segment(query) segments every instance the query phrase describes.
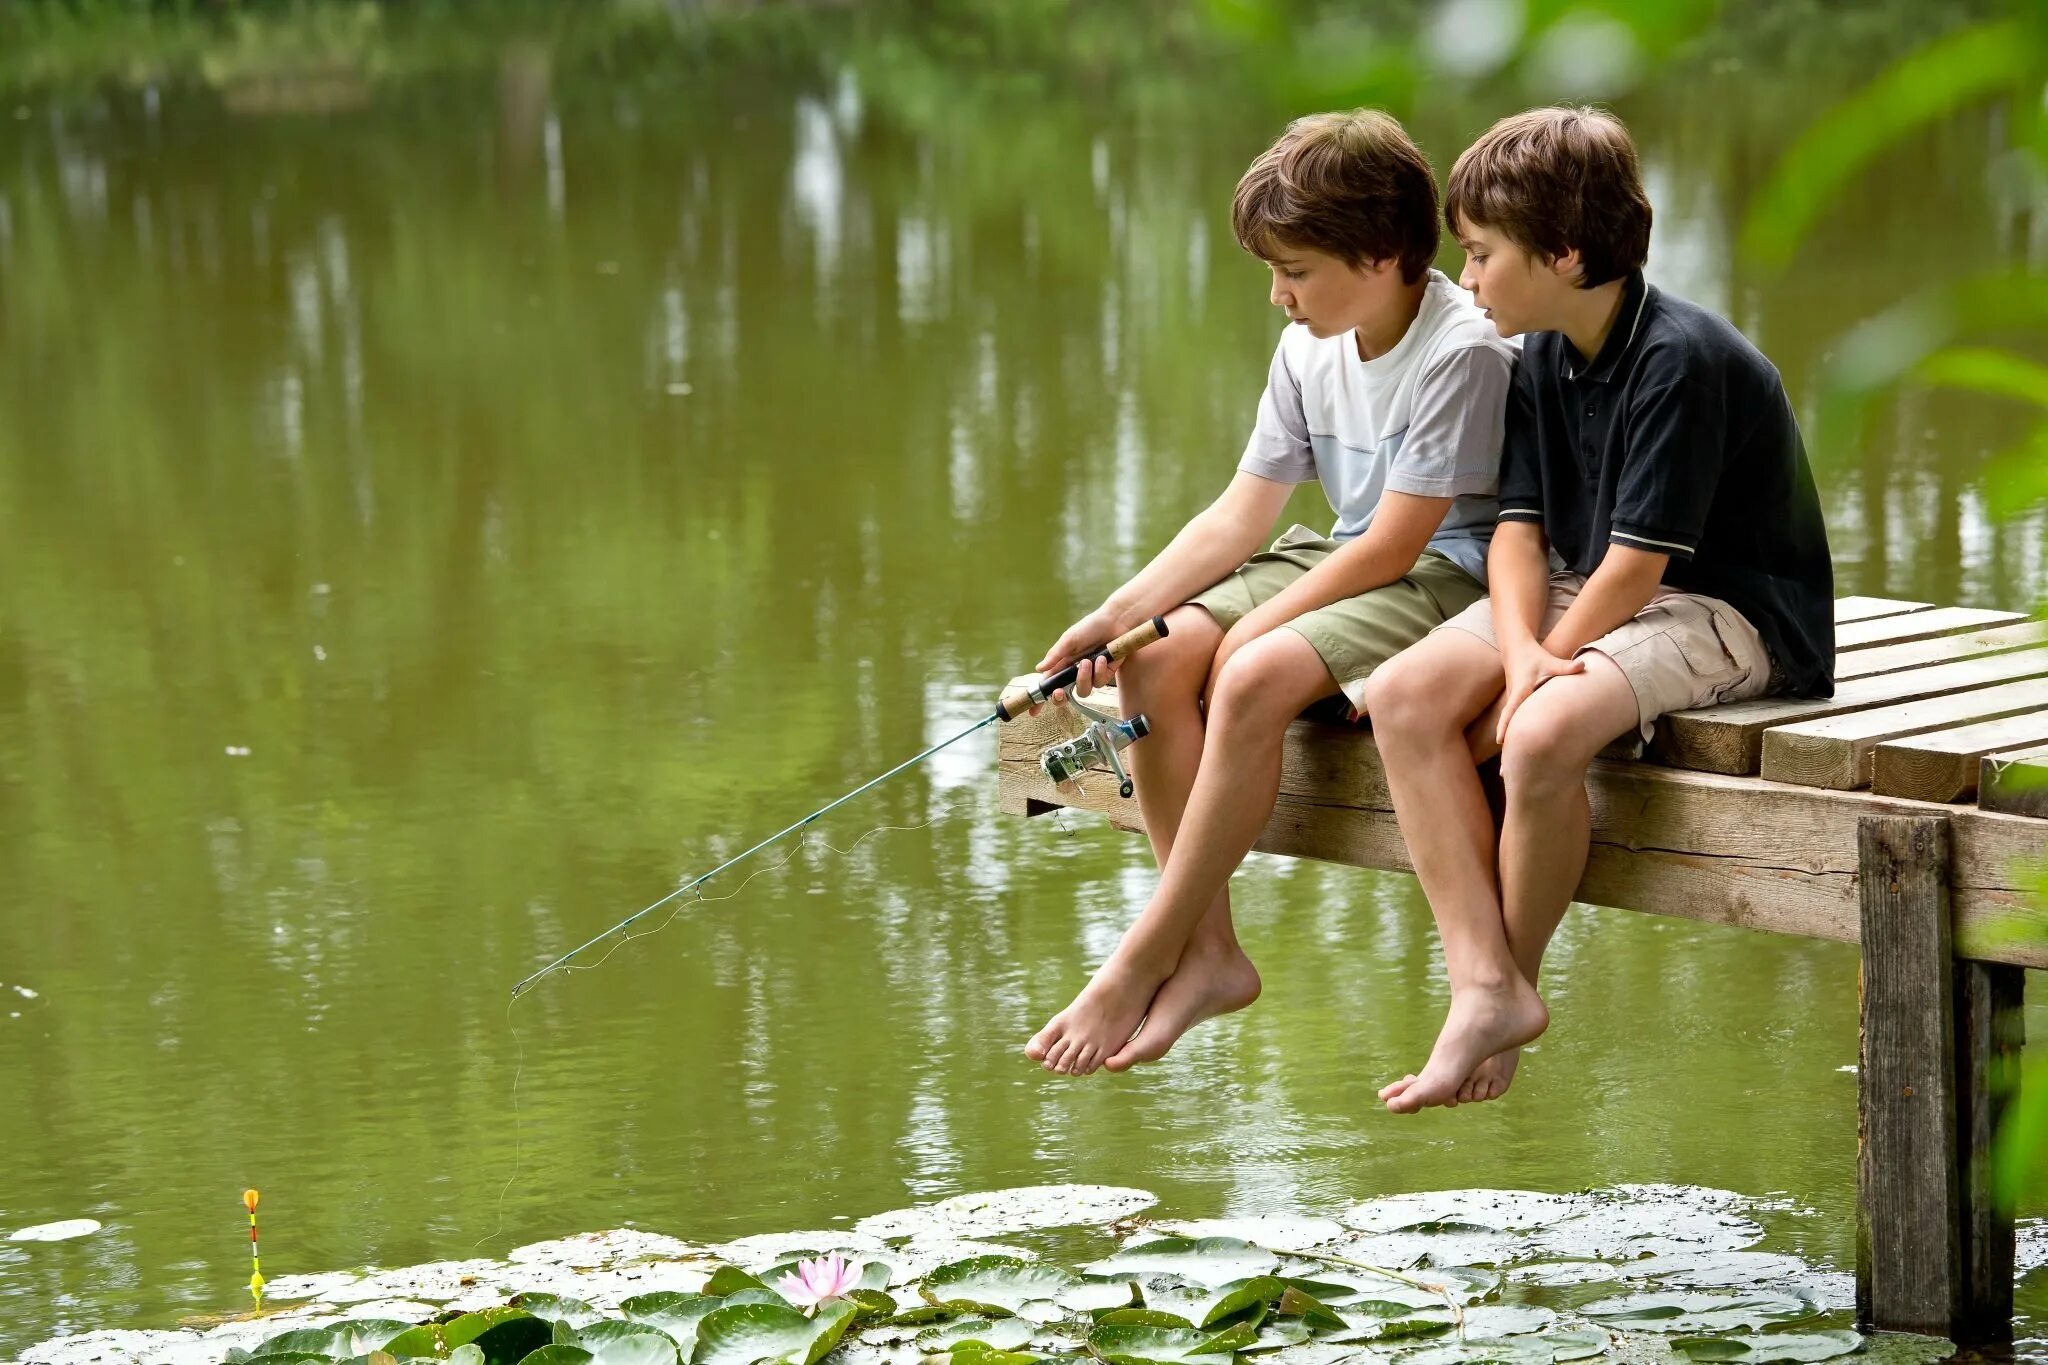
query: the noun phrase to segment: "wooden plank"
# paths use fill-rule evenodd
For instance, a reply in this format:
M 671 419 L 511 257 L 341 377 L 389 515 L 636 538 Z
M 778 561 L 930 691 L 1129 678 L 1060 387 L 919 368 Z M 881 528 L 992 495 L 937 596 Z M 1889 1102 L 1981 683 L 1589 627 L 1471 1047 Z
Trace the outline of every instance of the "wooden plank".
M 1987 626 L 2007 624 L 2027 619 L 2023 614 L 1982 608 L 1940 607 L 1931 610 L 1838 625 L 1835 634 L 1838 652 L 1962 633 Z
M 1961 1306 L 1950 1335 L 1960 1346 L 2010 1342 L 2012 1334 L 2015 1231 L 2010 1209 L 2001 1208 L 1993 1193 L 1993 1144 L 2007 1106 L 2017 1102 L 2024 1029 L 2024 969 L 1965 961 L 1955 964 L 1954 996 L 1958 1132 L 1957 1136 L 1959 1193 L 1962 1205 Z
M 2048 707 L 2048 680 L 2032 679 L 1784 725 L 1764 732 L 1760 772 L 1766 779 L 1843 790 L 1870 785 L 1872 775 L 1872 754 L 1878 743 Z
M 1853 679 L 1951 661 L 1980 654 L 1992 654 L 2048 643 L 2048 622 L 2031 620 L 1959 634 L 1900 644 L 1859 649 L 1837 655 L 1834 675 L 1838 684 Z
M 1980 762 L 1978 803 L 1982 809 L 2048 819 L 2048 745 L 2019 751 L 1986 755 Z
M 1658 721 L 1651 748 L 1655 757 L 1674 766 L 1726 773 L 1757 772 L 1766 730 L 1796 722 L 1868 710 L 1913 699 L 1960 692 L 2028 678 L 2048 677 L 2048 647 L 1994 655 L 1967 657 L 1944 664 L 1840 682 L 1832 699 L 1766 698 L 1668 714 Z
M 1930 603 L 1899 600 L 1865 596 L 1848 596 L 1835 600 L 1833 620 L 1838 625 L 1925 610 L 1931 607 Z
M 1954 1069 L 1953 970 L 1949 891 L 1950 854 L 1947 821 L 1937 817 L 1865 817 L 1858 827 L 1862 967 L 1860 1021 L 1857 1312 L 1860 1326 L 1946 1336 L 1956 1318 L 1961 1298 L 1961 1227 Z
M 1977 791 L 1981 759 L 1990 754 L 2048 741 L 2048 708 L 1879 744 L 1875 750 L 1872 766 L 1872 789 L 1876 794 L 1944 802 L 1970 799 Z
M 1757 929 L 1853 942 L 1858 935 L 1857 820 L 1865 814 L 1953 814 L 1955 938 L 1963 956 L 2048 969 L 2048 910 L 2032 894 L 2048 852 L 2040 824 L 2029 818 L 1778 784 L 1751 777 L 1689 772 L 1642 763 L 1599 761 L 1590 772 L 1594 843 L 1577 896 L 1581 901 Z M 1265 852 L 1388 870 L 1411 871 L 1370 732 L 1357 727 L 1298 720 L 1284 746 L 1280 799 L 1257 846 Z M 1105 813 L 1126 829 L 1143 827 L 1137 800 L 1120 800 L 1107 776 L 1090 780 L 1082 799 L 1057 791 L 1037 766 L 1043 746 L 1068 736 L 1066 729 L 1045 716 L 1015 721 L 1001 730 L 999 773 L 1005 810 L 1029 800 Z M 1115 708 L 1113 688 L 1101 704 Z

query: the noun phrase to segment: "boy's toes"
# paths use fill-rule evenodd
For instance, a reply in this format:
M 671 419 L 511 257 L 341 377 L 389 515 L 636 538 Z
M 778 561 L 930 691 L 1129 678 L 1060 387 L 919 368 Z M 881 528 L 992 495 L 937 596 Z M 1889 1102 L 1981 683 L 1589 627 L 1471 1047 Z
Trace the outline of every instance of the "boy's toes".
M 1383 1087 L 1377 1093 L 1377 1097 L 1383 1101 L 1390 1099 L 1402 1093 L 1406 1088 L 1414 1083 L 1417 1077 L 1414 1073 L 1409 1073 L 1402 1078 Z

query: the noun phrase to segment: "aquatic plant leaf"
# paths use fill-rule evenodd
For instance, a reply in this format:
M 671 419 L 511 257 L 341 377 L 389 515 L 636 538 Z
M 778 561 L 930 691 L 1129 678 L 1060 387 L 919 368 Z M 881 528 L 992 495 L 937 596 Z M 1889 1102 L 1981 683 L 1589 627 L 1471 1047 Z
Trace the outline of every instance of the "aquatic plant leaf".
M 941 1266 L 926 1276 L 919 1290 L 927 1303 L 949 1306 L 967 1305 L 987 1316 L 1020 1315 L 1027 1304 L 1055 1301 L 1059 1295 L 1079 1283 L 1079 1277 L 1062 1267 L 1003 1256 L 982 1256 Z
M 1268 1276 L 1278 1268 L 1279 1260 L 1275 1253 L 1234 1238 L 1192 1238 L 1168 1236 L 1128 1246 L 1084 1268 L 1084 1273 L 1098 1276 L 1168 1274 L 1213 1287 L 1260 1276 Z
M 1412 1313 L 1408 1316 L 1387 1318 L 1380 1322 L 1371 1337 L 1374 1341 L 1394 1340 L 1435 1335 L 1448 1330 L 1456 1324 L 1449 1309 L 1436 1309 Z
M 1578 1313 L 1610 1325 L 1666 1333 L 1716 1333 L 1798 1320 L 1815 1316 L 1815 1305 L 1807 1298 L 1777 1294 L 1721 1294 L 1694 1292 L 1650 1292 L 1614 1297 L 1579 1306 Z
M 1604 1354 L 1611 1344 L 1611 1337 L 1599 1328 L 1581 1328 L 1563 1332 L 1546 1332 L 1538 1336 L 1482 1338 L 1469 1335 L 1461 1341 L 1421 1347 L 1400 1356 L 1401 1365 L 1543 1365 L 1590 1358 Z
M 517 1317 L 510 1317 L 490 1326 L 471 1342 L 485 1356 L 485 1365 L 514 1365 L 535 1350 L 552 1343 L 554 1325 L 543 1319 L 523 1314 Z
M 1194 1239 L 1219 1238 L 1235 1239 L 1280 1252 L 1302 1251 L 1336 1241 L 1345 1235 L 1345 1226 L 1331 1219 L 1285 1215 L 1260 1215 L 1247 1217 L 1164 1221 L 1150 1224 L 1160 1232 Z
M 1197 1362 L 1201 1365 L 1218 1365 L 1229 1360 L 1236 1348 L 1230 1344 L 1217 1345 L 1217 1335 L 1186 1328 L 1166 1328 L 1129 1324 L 1098 1324 L 1088 1334 L 1087 1343 L 1090 1353 L 1116 1365 L 1178 1365 L 1182 1362 Z
M 336 1357 L 326 1353 L 292 1350 L 285 1350 L 246 1357 L 251 1363 L 261 1361 L 265 1365 L 329 1365 L 335 1365 Z
M 920 1207 L 875 1214 L 854 1224 L 855 1233 L 882 1238 L 929 1235 L 971 1238 L 1042 1228 L 1107 1225 L 1157 1203 L 1157 1197 L 1146 1191 L 1129 1188 L 1073 1184 L 1024 1187 L 960 1195 Z
M 1453 1228 L 1470 1228 L 1497 1231 L 1531 1231 L 1587 1209 L 1591 1197 L 1517 1190 L 1464 1189 L 1393 1195 L 1361 1203 L 1341 1215 L 1342 1223 L 1361 1232 L 1376 1233 Z
M 450 1351 L 447 1357 L 449 1365 L 485 1365 L 485 1355 L 481 1348 L 473 1343 L 459 1346 Z
M 423 1357 L 447 1357 L 454 1350 L 473 1342 L 485 1332 L 502 1323 L 532 1316 L 522 1309 L 508 1306 L 500 1306 L 462 1315 L 445 1322 L 431 1322 L 414 1327 L 386 1342 L 382 1349 L 401 1360 Z
M 699 1321 L 692 1365 L 750 1365 L 763 1359 L 809 1365 L 835 1347 L 858 1312 L 857 1306 L 842 1300 L 822 1304 L 813 1318 L 785 1305 L 762 1303 L 728 1305 L 718 1308 Z
M 992 1320 L 979 1318 L 962 1318 L 921 1332 L 914 1340 L 918 1346 L 931 1353 L 955 1350 L 964 1343 L 978 1343 L 999 1352 L 1013 1352 L 1031 1339 L 1034 1330 L 1030 1323 L 1011 1317 Z
M 1060 1307 L 1077 1312 L 1100 1313 L 1128 1308 L 1140 1302 L 1137 1280 L 1119 1276 L 1115 1278 L 1083 1278 L 1058 1294 L 1054 1300 Z
M 680 1365 L 678 1343 L 659 1327 L 647 1323 L 609 1319 L 581 1328 L 568 1344 L 590 1352 L 596 1365 Z
M 1216 1286 L 1190 1282 L 1177 1277 L 1156 1276 L 1140 1281 L 1145 1307 L 1175 1316 L 1191 1327 L 1211 1327 L 1255 1304 L 1275 1305 L 1289 1288 L 1280 1279 L 1270 1276 L 1255 1276 Z
M 879 1290 L 862 1287 L 854 1289 L 845 1297 L 858 1308 L 858 1317 L 863 1320 L 880 1320 L 890 1318 L 897 1310 L 897 1303 L 894 1297 Z
M 1856 1352 L 1862 1347 L 1864 1339 L 1859 1333 L 1849 1330 L 1830 1330 L 1821 1332 L 1719 1337 L 1679 1338 L 1670 1343 L 1674 1352 L 1696 1361 L 1725 1361 L 1762 1365 L 1766 1362 L 1811 1362 L 1827 1360 Z
M 1307 1292 L 1294 1283 L 1287 1283 L 1284 1291 L 1276 1306 L 1276 1312 L 1281 1315 L 1301 1318 L 1313 1327 L 1341 1329 L 1347 1326 L 1345 1320 L 1311 1293 Z
M 927 1357 L 927 1361 L 949 1365 L 1034 1365 L 1047 1359 L 1042 1353 L 1001 1350 L 977 1341 L 966 1341 L 952 1348 L 949 1352 Z M 1085 1357 L 1081 1357 L 1087 1365 L 1097 1365 Z
M 593 1305 L 582 1300 L 543 1292 L 523 1292 L 512 1297 L 508 1305 L 523 1310 L 533 1317 L 555 1324 L 564 1324 L 573 1329 L 604 1319 L 608 1315 Z
M 592 1365 L 594 1358 L 589 1351 L 564 1343 L 551 1343 L 537 1349 L 524 1357 L 521 1365 Z
M 1277 1317 L 1260 1323 L 1254 1343 L 1241 1348 L 1245 1352 L 1274 1350 L 1301 1344 L 1310 1339 L 1314 1330 L 1312 1324 L 1304 1317 Z
M 327 1356 L 339 1359 L 360 1355 L 384 1348 L 387 1343 L 411 1330 L 413 1324 L 391 1320 L 367 1319 L 346 1321 L 320 1327 L 296 1329 L 268 1338 L 257 1347 L 254 1353 L 258 1357 L 301 1352 Z
M 703 1288 L 703 1294 L 715 1297 L 723 1297 L 744 1289 L 763 1289 L 772 1287 L 765 1280 L 733 1265 L 722 1265 L 714 1271 Z
M 1098 1324 L 1151 1326 L 1180 1330 L 1189 1329 L 1189 1324 L 1184 1318 L 1171 1313 L 1140 1307 L 1125 1307 L 1098 1314 L 1094 1319 Z
M 1605 1262 L 1593 1261 L 1545 1261 L 1529 1263 L 1511 1268 L 1505 1273 L 1507 1278 L 1521 1283 L 1545 1287 L 1553 1287 L 1616 1281 L 1625 1277 L 1620 1269 Z
M 727 1304 L 727 1300 L 707 1295 L 663 1291 L 623 1300 L 619 1309 L 631 1321 L 646 1323 L 659 1328 L 673 1338 L 683 1359 L 687 1360 L 695 1346 L 698 1327 L 702 1319 L 712 1311 Z

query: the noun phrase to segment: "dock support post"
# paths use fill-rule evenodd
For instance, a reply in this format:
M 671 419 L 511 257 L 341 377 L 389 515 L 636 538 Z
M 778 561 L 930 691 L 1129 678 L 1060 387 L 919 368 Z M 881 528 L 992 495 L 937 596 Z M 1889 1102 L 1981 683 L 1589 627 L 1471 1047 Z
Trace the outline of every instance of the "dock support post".
M 1962 960 L 1955 964 L 1955 1070 L 1957 1089 L 1959 1186 L 1962 1219 L 1960 1308 L 1949 1336 L 1961 1346 L 2011 1342 L 2014 1299 L 2015 1233 L 2011 1210 L 1998 1208 L 1992 1196 L 1992 1145 L 1997 1126 L 2008 1104 L 2016 1098 L 2023 1036 L 2024 968 Z
M 1944 816 L 1862 817 L 1858 826 L 1862 958 L 1860 1014 L 1857 1319 L 1865 1327 L 1947 1336 L 1962 1309 L 1963 1223 L 1958 1162 L 1952 938 L 1948 820 Z

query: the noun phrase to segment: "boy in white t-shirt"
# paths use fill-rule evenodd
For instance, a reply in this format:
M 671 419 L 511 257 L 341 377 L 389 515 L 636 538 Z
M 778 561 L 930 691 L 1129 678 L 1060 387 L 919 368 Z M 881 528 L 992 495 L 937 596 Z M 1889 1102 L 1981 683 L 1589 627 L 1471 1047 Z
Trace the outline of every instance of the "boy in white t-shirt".
M 1147 566 L 1058 639 L 1038 668 L 1056 671 L 1156 613 L 1168 616 L 1170 635 L 1122 665 L 1119 696 L 1126 715 L 1147 714 L 1152 734 L 1130 751 L 1141 806 L 1162 877 L 1150 902 L 1081 994 L 1031 1039 L 1025 1052 L 1051 1072 L 1080 1075 L 1157 1059 L 1194 1023 L 1251 1004 L 1261 983 L 1232 930 L 1227 882 L 1269 819 L 1277 793 L 1282 743 L 1289 722 L 1320 701 L 1358 713 L 1373 669 L 1484 595 L 1485 556 L 1493 527 L 1504 409 L 1514 350 L 1456 285 L 1430 267 L 1439 242 L 1437 189 L 1427 161 L 1392 117 L 1361 109 L 1298 119 L 1245 173 L 1234 196 L 1233 225 L 1240 244 L 1272 270 L 1271 301 L 1289 315 L 1235 480 Z M 1327 539 L 1297 525 L 1256 554 L 1296 483 L 1320 480 L 1339 519 Z M 1083 661 L 1074 692 L 1082 696 L 1108 675 Z

